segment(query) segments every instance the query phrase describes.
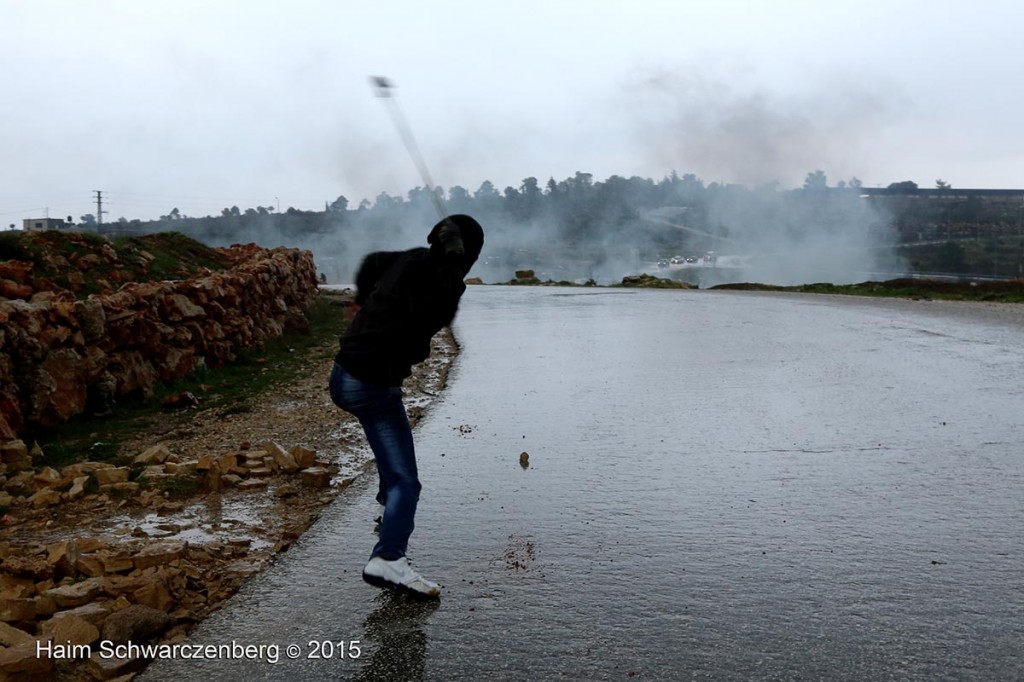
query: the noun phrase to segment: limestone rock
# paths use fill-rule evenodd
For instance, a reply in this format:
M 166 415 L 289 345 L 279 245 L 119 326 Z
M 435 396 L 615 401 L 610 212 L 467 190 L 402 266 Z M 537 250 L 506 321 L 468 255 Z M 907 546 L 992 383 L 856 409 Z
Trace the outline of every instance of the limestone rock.
M 132 560 L 136 570 L 143 570 L 150 567 L 164 565 L 181 558 L 187 546 L 185 542 L 179 541 L 170 541 L 146 546 L 133 556 Z
M 28 495 L 32 493 L 33 472 L 29 467 L 11 476 L 8 479 L 3 485 L 3 490 L 13 496 Z M 12 471 L 9 466 L 7 471 Z
M 123 481 L 100 486 L 100 491 L 104 493 L 117 495 L 123 497 L 128 497 L 136 494 L 139 490 L 139 484 L 136 482 Z
M 53 641 L 61 644 L 84 645 L 90 645 L 98 640 L 100 636 L 100 632 L 96 625 L 82 618 L 66 612 L 61 612 L 40 624 L 40 631 L 42 635 L 50 637 Z
M 97 557 L 93 555 L 79 555 L 75 565 L 75 568 L 77 572 L 87 577 L 101 577 L 106 574 L 106 570 L 101 560 Z
M 110 582 L 106 578 L 94 577 L 76 583 L 53 588 L 44 591 L 41 595 L 53 598 L 60 608 L 74 608 L 96 600 L 101 595 L 108 593 L 110 588 Z
M 74 501 L 81 498 L 85 493 L 85 487 L 89 480 L 89 476 L 80 476 L 74 478 L 71 486 L 65 494 L 68 501 Z
M 73 541 L 63 541 L 65 542 L 56 543 L 47 547 L 47 562 L 54 567 L 54 573 L 58 576 L 74 576 L 79 556 L 78 548 Z
M 278 468 L 288 473 L 293 473 L 300 468 L 291 453 L 287 451 L 279 444 L 275 442 L 269 442 L 258 447 L 272 457 Z
M 236 487 L 243 491 L 259 489 L 267 487 L 268 481 L 264 479 L 250 479 L 239 482 Z
M 79 462 L 63 467 L 60 471 L 62 477 L 68 479 L 72 479 L 84 476 L 88 476 L 98 469 L 107 469 L 114 468 L 113 464 L 102 462 L 83 461 L 85 462 Z
M 127 482 L 130 474 L 130 469 L 127 467 L 116 467 L 112 468 L 96 469 L 92 475 L 96 478 L 98 484 L 102 486 L 117 483 Z
M 41 618 L 44 619 L 53 616 L 58 610 L 55 600 L 49 597 L 39 596 L 35 598 L 36 616 L 37 620 Z
M 196 471 L 195 462 L 174 462 L 169 460 L 164 463 L 164 470 L 169 474 L 179 476 L 194 475 Z
M 172 294 L 162 299 L 163 314 L 166 319 L 173 321 L 178 321 L 188 318 L 197 318 L 205 316 L 206 311 L 202 307 L 195 304 L 188 298 L 181 294 Z
M 60 613 L 75 617 L 97 626 L 98 627 L 103 621 L 111 613 L 111 609 L 99 602 L 95 602 L 61 612 Z
M 277 498 L 285 498 L 294 496 L 299 493 L 299 489 L 295 486 L 291 484 L 286 483 L 279 486 L 276 491 Z
M 49 426 L 55 426 L 85 411 L 88 395 L 87 386 L 81 375 L 83 363 L 81 354 L 71 348 L 62 348 L 51 351 L 39 367 L 36 376 L 36 398 L 39 402 L 36 419 L 39 423 Z
M 97 680 L 110 680 L 127 676 L 145 668 L 146 660 L 139 658 L 127 658 L 105 657 L 102 652 L 98 651 L 90 657 L 87 668 L 91 676 Z
M 300 473 L 300 479 L 303 484 L 309 487 L 316 488 L 327 488 L 330 486 L 331 476 L 328 470 L 319 466 L 304 469 Z
M 0 621 L 5 622 L 27 622 L 34 621 L 36 617 L 36 609 L 35 600 L 31 598 L 0 598 Z
M 108 550 L 103 551 L 98 551 L 96 555 L 103 567 L 105 573 L 120 573 L 130 571 L 134 569 L 135 565 L 132 557 L 120 551 Z
M 145 605 L 133 604 L 111 615 L 104 621 L 101 631 L 103 639 L 108 640 L 116 644 L 121 644 L 130 640 L 137 643 L 147 641 L 163 633 L 172 623 L 172 618 L 162 611 Z
M 37 655 L 37 640 L 33 638 L 29 641 L 20 643 L 5 649 L 0 649 L 0 679 L 13 682 L 44 680 L 51 679 L 55 668 L 54 661 L 47 657 Z
M 304 469 L 312 467 L 316 465 L 316 451 L 311 449 L 300 446 L 294 446 L 289 452 L 296 464 L 300 469 Z
M 149 481 L 157 481 L 163 479 L 169 478 L 171 475 L 165 472 L 164 465 L 160 464 L 154 464 L 145 467 L 138 477 L 140 479 L 145 479 Z
M 52 577 L 53 573 L 53 567 L 41 558 L 32 556 L 16 555 L 11 555 L 4 558 L 2 565 L 3 572 L 11 576 L 26 578 L 30 578 L 36 581 L 41 581 Z
M 0 645 L 6 647 L 10 647 L 15 645 L 34 641 L 34 637 L 28 633 L 18 628 L 11 626 L 4 622 L 0 622 Z
M 51 487 L 56 485 L 63 479 L 60 473 L 51 467 L 45 467 L 34 474 L 33 479 L 36 486 L 40 488 L 45 487 Z
M 6 465 L 8 472 L 17 472 L 27 470 L 32 467 L 32 461 L 27 445 L 21 440 L 15 440 L 2 443 L 0 443 L 0 462 Z
M 40 508 L 52 506 L 60 503 L 62 498 L 61 493 L 57 490 L 50 488 L 43 488 L 28 498 L 29 503 L 35 508 Z
M 75 306 L 80 327 L 84 335 L 84 341 L 91 342 L 99 339 L 104 335 L 105 325 L 105 315 L 102 303 L 98 299 L 91 297 L 87 299 L 76 301 Z
M 136 604 L 144 605 L 165 612 L 170 612 L 175 605 L 175 600 L 165 584 L 159 580 L 151 580 L 131 594 Z
M 166 443 L 160 443 L 149 448 L 134 458 L 133 464 L 150 465 L 163 463 L 172 455 Z
M 94 552 L 105 547 L 107 543 L 97 538 L 92 537 L 88 538 L 80 538 L 76 539 L 75 544 L 80 554 L 84 554 Z

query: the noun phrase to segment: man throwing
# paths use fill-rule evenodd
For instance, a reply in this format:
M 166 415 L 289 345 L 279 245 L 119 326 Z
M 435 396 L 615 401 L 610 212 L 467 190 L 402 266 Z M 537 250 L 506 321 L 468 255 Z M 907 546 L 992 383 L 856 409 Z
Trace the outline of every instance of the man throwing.
M 465 287 L 464 279 L 481 252 L 484 239 L 482 227 L 471 216 L 458 214 L 442 219 L 428 234 L 429 249 L 421 247 L 399 252 L 374 252 L 365 257 L 356 277 L 358 311 L 341 339 L 330 379 L 331 400 L 358 418 L 373 452 L 380 481 L 377 501 L 384 506 L 378 541 L 363 571 L 363 579 L 372 585 L 397 589 L 422 598 L 439 598 L 440 587 L 417 573 L 405 558 L 420 492 L 413 439 L 400 388 L 414 366 L 429 357 L 431 337 L 453 321 Z

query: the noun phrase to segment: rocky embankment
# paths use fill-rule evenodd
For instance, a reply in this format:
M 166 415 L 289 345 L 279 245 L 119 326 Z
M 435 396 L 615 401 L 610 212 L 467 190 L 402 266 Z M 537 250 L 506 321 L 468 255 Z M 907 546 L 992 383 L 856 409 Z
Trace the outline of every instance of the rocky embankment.
M 32 263 L 11 260 L 0 264 L 2 291 L 20 297 L 0 299 L 0 440 L 14 439 L 26 428 L 52 428 L 75 416 L 88 413 L 102 414 L 120 399 L 131 396 L 150 397 L 156 384 L 186 376 L 201 366 L 217 367 L 232 360 L 240 349 L 253 346 L 305 324 L 304 313 L 317 294 L 316 270 L 310 252 L 284 248 L 266 249 L 249 244 L 216 250 L 229 267 L 223 271 L 207 271 L 185 279 L 131 282 L 80 298 L 70 289 L 39 290 Z M 106 276 L 119 272 L 118 263 L 122 256 L 106 242 L 98 252 L 78 259 L 78 282 L 99 262 L 105 265 Z M 137 259 L 155 258 L 144 251 L 131 257 Z

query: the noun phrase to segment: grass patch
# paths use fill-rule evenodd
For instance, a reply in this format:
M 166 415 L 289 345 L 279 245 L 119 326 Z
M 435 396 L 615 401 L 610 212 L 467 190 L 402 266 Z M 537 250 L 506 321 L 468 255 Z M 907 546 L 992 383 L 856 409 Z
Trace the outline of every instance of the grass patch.
M 66 289 L 81 298 L 108 288 L 115 289 L 126 281 L 140 282 L 187 278 L 205 269 L 217 271 L 230 268 L 230 259 L 224 254 L 180 233 L 170 232 L 110 239 L 97 233 L 50 230 L 46 231 L 7 231 L 0 234 L 0 260 L 16 260 L 32 264 L 33 287 L 37 290 Z
M 949 282 L 945 281 L 903 278 L 881 282 L 868 282 L 846 285 L 820 283 L 792 286 L 778 286 L 746 283 L 717 285 L 711 289 L 778 291 L 917 299 L 953 300 L 990 302 L 1024 303 L 1024 280 L 979 281 Z
M 23 237 L 24 233 L 20 231 L 4 231 L 0 233 L 0 261 L 13 260 L 28 262 L 34 262 L 36 257 L 31 248 L 30 249 L 31 242 Z
M 58 468 L 83 460 L 119 463 L 118 458 L 119 443 L 106 439 L 108 434 L 95 430 L 96 424 L 90 424 L 84 419 L 77 419 L 56 430 L 49 430 L 45 434 L 31 433 L 24 434 L 20 437 L 27 442 L 38 441 L 43 448 L 45 457 L 42 464 Z
M 159 386 L 150 400 L 118 403 L 111 415 L 104 417 L 78 417 L 55 429 L 42 430 L 24 435 L 26 442 L 38 441 L 45 454 L 44 464 L 57 467 L 84 460 L 101 461 L 125 464 L 139 452 L 121 452 L 125 442 L 146 434 L 156 437 L 187 426 L 196 411 L 213 410 L 220 415 L 247 413 L 252 410 L 251 400 L 264 392 L 286 386 L 297 373 L 308 372 L 311 365 L 320 365 L 326 378 L 336 347 L 336 341 L 344 326 L 341 310 L 344 296 L 322 291 L 306 313 L 310 331 L 303 333 L 291 333 L 270 341 L 261 347 L 242 350 L 234 363 L 217 368 L 204 368 L 190 376 L 167 385 Z M 188 390 L 201 399 L 199 406 L 173 411 L 161 408 L 165 398 Z
M 229 266 L 227 259 L 220 253 L 180 233 L 174 232 L 166 232 L 139 236 L 114 238 L 113 245 L 116 251 L 136 254 L 144 260 L 143 251 L 153 257 L 146 266 L 149 279 L 171 279 L 194 274 L 203 268 L 214 270 L 222 270 Z

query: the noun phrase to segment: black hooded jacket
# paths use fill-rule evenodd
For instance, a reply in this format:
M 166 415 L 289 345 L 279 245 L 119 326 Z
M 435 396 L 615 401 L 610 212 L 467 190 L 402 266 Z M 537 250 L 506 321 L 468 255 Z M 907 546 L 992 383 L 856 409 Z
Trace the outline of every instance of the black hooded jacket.
M 454 320 L 460 299 L 466 288 L 463 280 L 478 256 L 483 244 L 483 233 L 478 223 L 469 216 L 453 215 L 438 223 L 427 238 L 431 248 L 415 248 L 407 251 L 370 253 L 364 260 L 356 277 L 356 302 L 360 308 L 344 335 L 339 339 L 340 348 L 335 361 L 356 378 L 366 383 L 381 386 L 400 386 L 414 366 L 429 357 L 431 337 Z M 446 256 L 436 238 L 437 232 L 446 222 L 459 227 L 465 251 L 462 257 Z

